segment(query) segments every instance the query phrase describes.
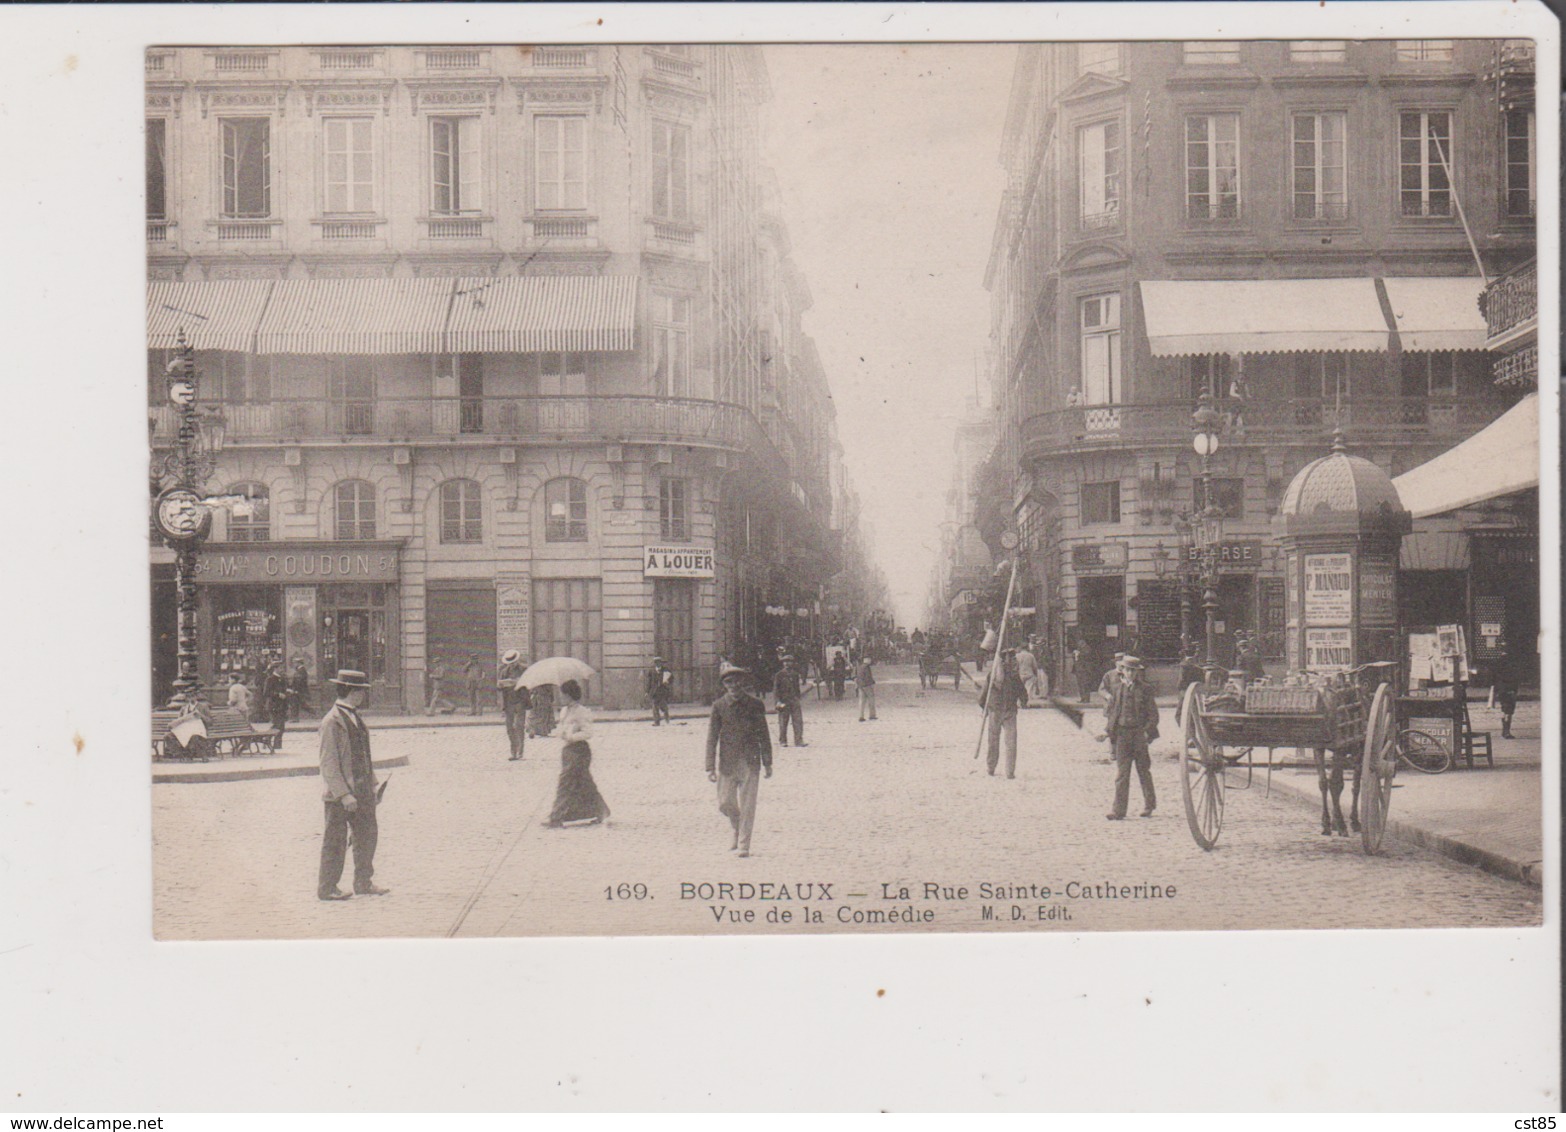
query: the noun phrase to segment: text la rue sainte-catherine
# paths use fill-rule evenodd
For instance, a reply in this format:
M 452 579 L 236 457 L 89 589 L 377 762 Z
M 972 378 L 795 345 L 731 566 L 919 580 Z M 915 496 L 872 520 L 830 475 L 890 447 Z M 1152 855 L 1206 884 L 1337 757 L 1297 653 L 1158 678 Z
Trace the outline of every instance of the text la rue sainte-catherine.
M 1131 884 L 1069 880 L 1065 884 L 980 882 L 976 884 L 881 882 L 861 892 L 838 894 L 835 882 L 680 882 L 679 899 L 704 903 L 715 922 L 724 924 L 785 923 L 817 924 L 832 921 L 844 924 L 898 924 L 935 922 L 938 908 L 976 901 L 1005 901 L 1056 902 L 1175 899 L 1176 886 L 1144 882 Z M 1056 912 L 1044 918 L 1071 918 L 1063 905 L 1055 903 Z M 980 908 L 983 920 L 994 918 L 989 908 Z M 848 902 L 855 899 L 869 902 L 861 905 Z

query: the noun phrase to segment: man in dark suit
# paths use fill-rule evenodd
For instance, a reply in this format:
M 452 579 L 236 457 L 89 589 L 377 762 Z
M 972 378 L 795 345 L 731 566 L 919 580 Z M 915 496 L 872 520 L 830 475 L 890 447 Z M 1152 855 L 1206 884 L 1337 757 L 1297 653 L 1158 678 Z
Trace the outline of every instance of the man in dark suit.
M 1150 767 L 1149 742 L 1158 735 L 1158 709 L 1151 689 L 1147 683 L 1141 659 L 1126 655 L 1121 662 L 1121 674 L 1106 709 L 1106 730 L 1117 765 L 1113 810 L 1106 816 L 1111 820 L 1123 820 L 1128 810 L 1131 774 L 1134 766 L 1138 776 L 1144 801 L 1143 817 L 1151 817 L 1156 807 L 1156 795 Z
M 706 770 L 709 781 L 717 784 L 720 813 L 729 819 L 733 830 L 732 850 L 738 850 L 738 856 L 748 857 L 761 776 L 772 777 L 772 751 L 765 704 L 749 691 L 750 672 L 746 669 L 726 664 L 719 674 L 726 693 L 713 704 L 706 747 Z
M 326 821 L 318 879 L 318 899 L 336 901 L 350 898 L 337 887 L 343 871 L 350 827 L 353 835 L 354 895 L 386 895 L 390 890 L 373 884 L 373 860 L 378 840 L 376 810 L 379 799 L 373 769 L 367 728 L 358 711 L 367 701 L 370 683 L 364 672 L 343 669 L 331 680 L 337 699 L 320 724 L 320 758 Z

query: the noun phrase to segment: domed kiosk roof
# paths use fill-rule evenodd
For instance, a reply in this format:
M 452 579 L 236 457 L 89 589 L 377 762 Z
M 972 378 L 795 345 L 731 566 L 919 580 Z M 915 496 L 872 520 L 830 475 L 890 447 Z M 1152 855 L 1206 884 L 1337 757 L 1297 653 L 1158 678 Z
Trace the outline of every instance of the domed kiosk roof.
M 1286 489 L 1279 511 L 1281 524 L 1287 532 L 1402 533 L 1410 529 L 1410 518 L 1388 473 L 1370 460 L 1346 453 L 1340 434 L 1334 437 L 1333 452 L 1302 467 Z

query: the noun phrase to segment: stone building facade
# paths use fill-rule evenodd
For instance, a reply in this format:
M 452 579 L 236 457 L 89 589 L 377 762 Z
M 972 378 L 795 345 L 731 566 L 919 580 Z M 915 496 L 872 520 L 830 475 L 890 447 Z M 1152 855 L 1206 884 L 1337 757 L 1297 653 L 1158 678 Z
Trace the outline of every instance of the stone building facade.
M 148 389 L 155 457 L 174 440 L 161 374 L 181 332 L 196 349 L 201 403 L 219 412 L 226 440 L 209 490 L 224 497 L 199 572 L 202 680 L 218 684 L 263 662 L 303 660 L 315 683 L 339 666 L 369 671 L 380 706 L 423 707 L 437 661 L 457 689 L 474 658 L 490 690 L 500 652 L 577 655 L 602 673 L 591 698 L 613 708 L 641 703 L 641 674 L 655 652 L 668 658 L 684 700 L 711 693 L 718 658 L 765 646 L 781 629 L 764 611 L 817 599 L 837 568 L 842 478 L 826 376 L 798 317 L 808 303 L 757 147 L 757 113 L 768 92 L 760 50 L 725 46 L 490 46 L 154 48 L 147 52 Z M 154 697 L 171 674 L 172 569 L 167 551 L 153 549 Z
M 1190 570 L 1189 517 L 1201 507 L 1201 461 L 1192 448 L 1192 411 L 1205 391 L 1223 416 L 1210 501 L 1224 513 L 1215 651 L 1228 664 L 1237 632 L 1256 634 L 1267 659 L 1282 663 L 1287 620 L 1282 564 L 1268 527 L 1284 488 L 1303 465 L 1325 453 L 1338 425 L 1350 450 L 1397 476 L 1478 431 L 1517 400 L 1491 380 L 1477 256 L 1492 277 L 1534 254 L 1533 119 L 1498 97 L 1497 67 L 1531 57 L 1529 45 L 1475 40 L 1298 41 L 1038 44 L 1020 47 L 1002 156 L 1009 174 L 991 257 L 993 383 L 1002 418 L 997 453 L 1012 492 L 986 540 L 1015 524 L 1031 556 L 1025 596 L 1057 664 L 1078 643 L 1102 654 L 1131 648 L 1166 667 L 1203 636 L 1201 599 Z M 1433 542 L 1412 552 L 1449 553 Z

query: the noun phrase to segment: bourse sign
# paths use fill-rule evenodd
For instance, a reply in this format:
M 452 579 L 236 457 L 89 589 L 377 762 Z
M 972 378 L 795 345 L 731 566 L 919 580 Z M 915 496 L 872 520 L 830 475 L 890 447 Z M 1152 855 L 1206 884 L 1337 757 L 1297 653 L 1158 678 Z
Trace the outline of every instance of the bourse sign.
M 644 577 L 683 578 L 695 578 L 710 579 L 715 576 L 715 555 L 712 547 L 690 546 L 645 546 L 644 551 Z

